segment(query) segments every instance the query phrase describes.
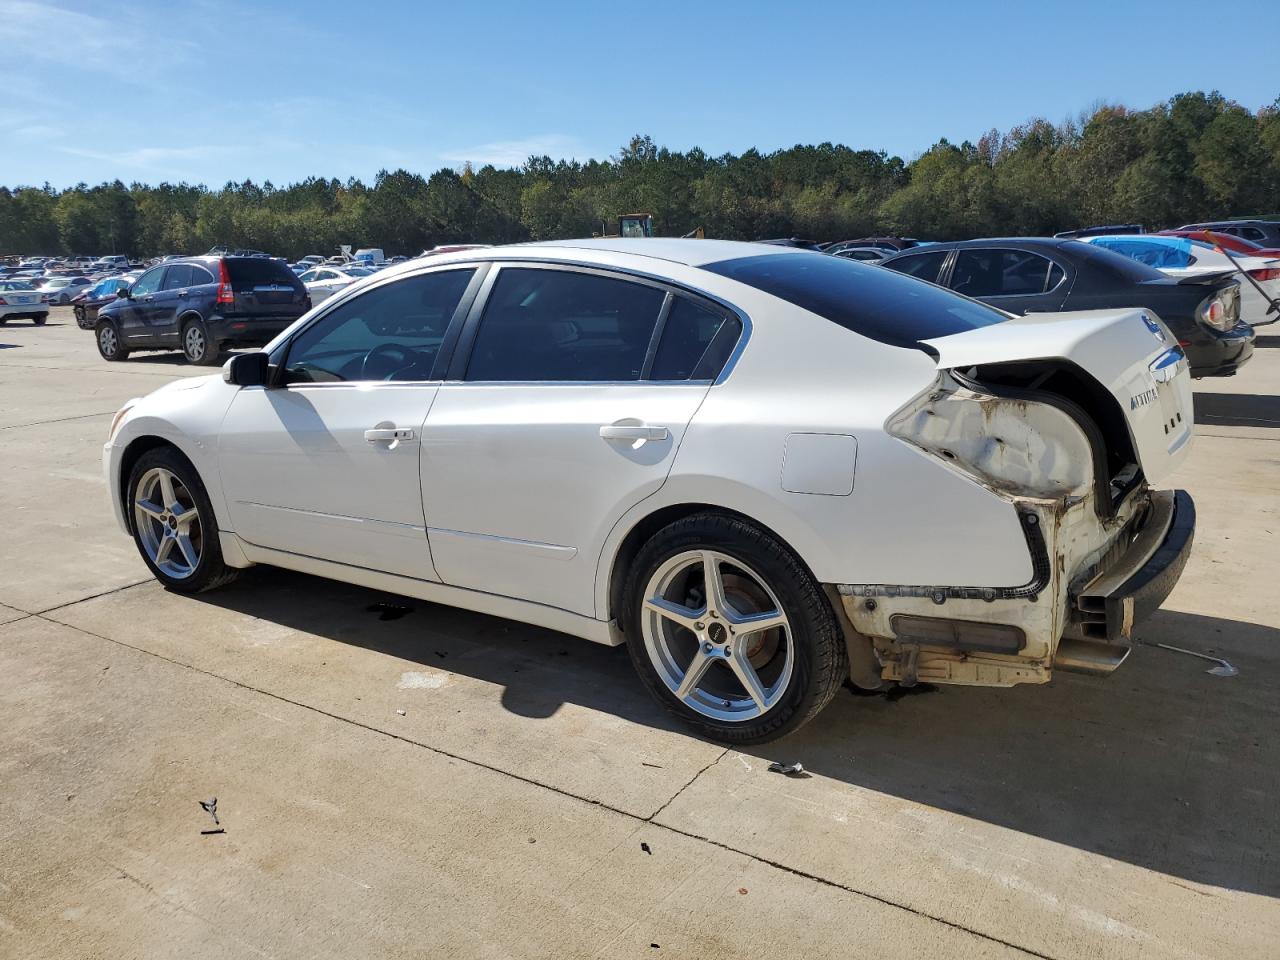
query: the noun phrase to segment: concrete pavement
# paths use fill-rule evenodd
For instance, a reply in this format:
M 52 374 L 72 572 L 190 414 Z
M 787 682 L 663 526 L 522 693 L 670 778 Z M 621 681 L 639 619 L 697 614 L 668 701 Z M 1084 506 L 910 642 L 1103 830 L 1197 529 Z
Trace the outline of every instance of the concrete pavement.
M 1108 680 L 1059 675 L 1049 686 L 1002 691 L 950 688 L 895 697 L 842 695 L 813 725 L 768 749 L 727 751 L 672 726 L 634 679 L 624 653 L 522 625 L 275 570 L 255 568 L 226 590 L 188 599 L 161 591 L 109 516 L 98 457 L 110 417 L 122 401 L 193 371 L 165 355 L 108 365 L 63 309 L 44 327 L 0 327 L 0 930 L 0 957 L 1086 957 L 1269 957 L 1280 935 L 1280 744 L 1280 600 L 1269 584 L 1280 557 L 1280 336 L 1267 339 L 1241 377 L 1197 384 L 1200 439 L 1178 482 L 1196 497 L 1200 518 L 1196 551 L 1181 584 L 1141 637 L 1227 657 L 1241 675 L 1215 679 L 1200 660 L 1143 646 Z M 796 781 L 766 772 L 769 760 L 801 760 L 814 776 Z M 226 833 L 202 835 L 213 823 L 196 802 L 216 794 Z

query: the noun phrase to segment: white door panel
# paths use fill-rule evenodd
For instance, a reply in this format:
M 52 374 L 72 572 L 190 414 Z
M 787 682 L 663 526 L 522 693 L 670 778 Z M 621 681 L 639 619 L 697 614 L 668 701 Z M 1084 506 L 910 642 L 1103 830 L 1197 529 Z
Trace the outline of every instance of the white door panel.
M 662 486 L 689 421 L 709 389 L 706 384 L 479 384 L 442 385 L 424 427 L 422 449 L 423 503 L 435 564 L 443 583 L 544 603 L 593 617 L 596 566 L 602 544 L 612 526 L 627 510 Z
M 232 527 L 246 541 L 262 546 L 421 579 L 436 580 L 422 512 L 419 466 L 419 447 L 422 425 L 439 385 L 432 383 L 338 383 L 239 390 L 219 433 L 219 456 Z

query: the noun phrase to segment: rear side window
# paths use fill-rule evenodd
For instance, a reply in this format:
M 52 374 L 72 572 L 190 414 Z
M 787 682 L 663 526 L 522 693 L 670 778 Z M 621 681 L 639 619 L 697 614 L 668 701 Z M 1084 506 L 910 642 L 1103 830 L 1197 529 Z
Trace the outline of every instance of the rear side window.
M 471 381 L 551 381 L 606 382 L 639 380 L 665 294 L 656 288 L 623 280 L 572 271 L 529 268 L 503 268 L 488 298 L 473 347 L 465 379 Z
M 950 291 L 882 267 L 857 263 L 819 253 L 798 252 L 740 258 L 708 264 L 703 269 L 738 281 L 802 307 L 862 336 L 895 346 L 917 348 L 918 342 L 1004 322 L 1008 317 L 991 307 L 960 297 Z
M 195 286 L 215 283 L 216 282 L 212 274 L 203 267 L 197 264 L 191 264 L 191 274 L 190 285 Z
M 420 381 L 430 379 L 437 354 L 449 324 L 475 271 L 469 269 L 437 272 L 405 278 L 373 289 L 345 302 L 300 333 L 290 345 L 286 363 L 286 382 L 379 381 Z
M 894 259 L 884 265 L 889 268 L 914 277 L 932 282 L 936 282 L 943 263 L 948 255 L 947 251 L 925 253 L 909 255 Z
M 1045 257 L 1026 251 L 1003 249 L 961 249 L 952 272 L 951 287 L 957 292 L 973 298 L 1038 295 L 1044 292 L 1052 262 Z
M 237 290 L 249 289 L 259 285 L 281 284 L 293 287 L 298 285 L 297 277 L 283 261 L 264 258 L 226 258 L 223 262 L 226 266 L 233 288 Z
M 168 266 L 165 276 L 162 289 L 169 290 L 187 287 L 191 285 L 191 266 L 186 264 Z
M 1067 250 L 1086 266 L 1108 278 L 1125 282 L 1136 283 L 1152 280 L 1161 280 L 1166 277 L 1158 270 L 1118 253 L 1093 244 L 1076 241 L 1065 241 L 1062 249 Z
M 706 308 L 683 297 L 675 297 L 663 329 L 649 379 L 660 380 L 715 379 L 741 334 L 741 321 L 722 312 Z

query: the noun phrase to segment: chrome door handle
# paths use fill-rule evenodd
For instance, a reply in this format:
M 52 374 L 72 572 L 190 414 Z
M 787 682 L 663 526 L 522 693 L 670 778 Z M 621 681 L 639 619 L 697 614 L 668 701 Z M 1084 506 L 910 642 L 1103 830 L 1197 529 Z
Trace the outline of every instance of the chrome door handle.
M 405 428 L 375 428 L 366 430 L 364 434 L 365 440 L 370 443 L 385 442 L 392 442 L 413 439 L 413 430 Z
M 639 425 L 622 425 L 613 424 L 600 426 L 599 433 L 600 437 L 607 440 L 650 441 L 659 441 L 668 439 L 669 435 L 667 428 L 659 426 Z

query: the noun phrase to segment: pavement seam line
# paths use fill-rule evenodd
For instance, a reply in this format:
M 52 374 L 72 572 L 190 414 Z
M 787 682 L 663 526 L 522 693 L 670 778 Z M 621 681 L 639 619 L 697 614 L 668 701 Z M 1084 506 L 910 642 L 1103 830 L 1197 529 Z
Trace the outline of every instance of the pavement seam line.
M 126 590 L 152 582 L 154 578 L 148 576 L 147 578 L 92 595 L 58 604 L 46 609 L 33 612 L 28 615 L 42 617 L 46 614 L 55 612 L 70 606 L 111 595 Z M 74 626 L 70 624 L 63 624 L 67 626 Z
M 67 417 L 32 422 L 28 423 L 12 424 L 0 427 L 0 430 L 18 429 L 42 425 L 46 425 L 84 419 L 111 416 L 116 412 L 114 411 L 103 412 L 69 416 Z
M 714 758 L 699 770 L 682 786 L 655 811 L 647 817 L 643 818 L 645 822 L 653 823 L 658 816 L 708 770 L 717 764 L 729 753 L 731 748 L 726 747 Z
M 843 884 L 668 824 L 645 817 L 502 768 L 468 757 L 284 696 L 126 642 L 102 635 L 83 627 L 35 613 L 34 618 L 73 630 L 250 692 L 258 694 L 366 731 L 375 735 L 399 741 L 443 757 L 557 794 L 561 796 L 605 810 L 640 824 L 652 826 L 686 838 L 706 843 L 730 853 L 812 882 L 938 923 L 953 930 L 1012 949 L 1038 960 L 1059 960 L 1051 956 L 902 903 Z M 718 757 L 694 776 L 681 792 L 718 761 Z M 731 748 L 726 748 L 720 756 L 727 754 Z

